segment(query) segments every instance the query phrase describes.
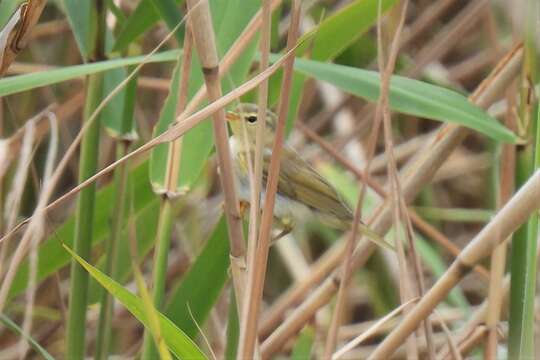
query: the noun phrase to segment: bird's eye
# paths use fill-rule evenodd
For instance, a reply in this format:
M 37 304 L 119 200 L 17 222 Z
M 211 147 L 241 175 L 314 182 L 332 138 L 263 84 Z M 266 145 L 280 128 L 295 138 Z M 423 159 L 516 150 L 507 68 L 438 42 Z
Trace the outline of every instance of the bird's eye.
M 246 119 L 249 123 L 255 123 L 257 121 L 257 117 L 254 115 L 249 115 L 251 116 L 247 116 Z

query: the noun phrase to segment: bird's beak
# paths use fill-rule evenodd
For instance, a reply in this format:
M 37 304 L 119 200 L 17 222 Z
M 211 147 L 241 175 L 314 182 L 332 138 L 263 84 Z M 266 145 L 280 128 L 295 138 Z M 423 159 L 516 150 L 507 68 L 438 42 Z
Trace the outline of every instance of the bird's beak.
M 228 121 L 236 121 L 240 119 L 240 116 L 236 113 L 231 111 L 227 111 L 225 115 L 225 119 Z

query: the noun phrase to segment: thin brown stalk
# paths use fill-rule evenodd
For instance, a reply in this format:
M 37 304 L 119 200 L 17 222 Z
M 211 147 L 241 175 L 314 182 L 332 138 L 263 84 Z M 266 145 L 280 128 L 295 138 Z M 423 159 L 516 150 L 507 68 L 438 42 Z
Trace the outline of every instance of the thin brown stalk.
M 28 249 L 29 245 L 34 244 L 39 240 L 39 235 L 43 233 L 42 228 L 44 221 L 45 214 L 43 210 L 50 198 L 52 193 L 51 187 L 52 189 L 51 177 L 48 177 L 47 186 L 42 189 L 34 215 L 28 227 L 19 242 L 13 254 L 0 288 L 0 313 L 4 310 L 8 294 L 15 274 Z M 56 121 L 54 114 L 50 113 L 48 115 L 52 120 L 50 121 Z M 43 115 L 39 114 L 39 116 L 30 121 L 33 121 L 38 119 Z M 51 159 L 50 166 L 54 163 Z M 8 244 L 4 243 L 4 247 Z
M 258 119 L 256 131 L 254 159 L 255 160 L 248 159 L 250 165 L 252 160 L 254 163 L 250 168 L 253 172 L 250 177 L 251 184 L 250 187 L 250 207 L 248 237 L 248 271 L 254 268 L 255 254 L 260 216 L 260 202 L 263 166 L 263 152 L 266 116 L 268 97 L 268 80 L 264 80 L 259 86 L 258 99 Z M 261 73 L 268 68 L 269 64 L 271 25 L 271 17 L 270 0 L 263 1 L 262 16 L 261 38 L 260 45 L 261 60 L 259 64 L 259 69 Z M 244 293 L 245 299 L 240 303 L 244 304 L 248 297 Z M 251 152 L 248 152 L 248 157 L 251 157 Z M 246 318 L 241 318 L 242 323 Z M 247 136 L 245 138 L 247 142 Z
M 378 32 L 379 64 L 381 75 L 381 90 L 376 112 L 374 130 L 378 128 L 381 121 L 381 115 L 384 122 L 385 144 L 386 142 L 387 155 L 390 159 L 389 163 L 389 173 L 395 175 L 395 179 L 392 183 L 397 185 L 397 180 L 395 160 L 393 156 L 393 142 L 391 134 L 389 136 L 390 126 L 390 117 L 388 103 L 388 96 L 390 79 L 397 56 L 400 35 L 404 22 L 404 15 L 406 12 L 408 1 L 406 0 L 401 11 L 400 21 L 395 33 L 391 46 L 390 55 L 387 65 L 383 65 L 383 55 L 381 24 L 381 13 L 379 7 Z M 337 302 L 326 343 L 324 357 L 329 358 L 334 351 L 336 345 L 338 329 L 341 321 L 341 315 L 344 310 L 347 285 L 351 270 L 352 259 L 352 255 L 356 242 L 356 234 L 361 212 L 362 202 L 366 187 L 364 182 L 355 213 L 352 233 L 346 245 L 345 256 L 345 260 L 343 264 L 340 283 L 337 298 Z M 399 205 L 398 196 L 398 188 L 390 187 L 397 192 L 392 191 L 391 199 L 393 199 L 396 211 Z M 369 152 L 365 173 L 369 176 L 369 168 L 374 152 L 374 146 Z M 400 239 L 396 237 L 396 243 L 399 255 L 403 255 L 402 246 Z M 412 294 L 406 290 L 408 294 L 401 299 L 406 303 Z M 394 219 L 397 230 L 399 222 L 397 213 L 394 213 Z M 401 273 L 407 278 L 405 268 L 401 268 Z M 399 283 L 406 286 L 408 280 Z M 371 137 L 376 140 L 376 135 Z
M 400 181 L 397 174 L 397 164 L 394 154 L 394 144 L 392 132 L 391 117 L 389 103 L 389 94 L 390 80 L 394 69 L 398 51 L 399 38 L 404 22 L 408 1 L 405 1 L 402 6 L 400 20 L 392 40 L 389 57 L 385 66 L 383 56 L 378 56 L 379 70 L 381 74 L 381 94 L 377 104 L 376 117 L 382 115 L 384 127 L 385 153 L 388 160 L 387 169 L 390 185 L 390 204 L 393 208 L 393 218 L 396 236 L 395 240 L 398 251 L 398 260 L 401 278 L 400 283 L 400 297 L 403 304 L 416 294 L 423 296 L 423 281 L 418 256 L 415 250 L 411 224 L 403 198 Z M 424 326 L 429 357 L 434 359 L 434 352 L 431 339 L 433 333 L 427 320 Z M 407 357 L 413 359 L 418 357 L 416 346 L 416 339 L 410 337 L 407 341 Z M 405 229 L 405 233 L 409 249 L 407 257 L 399 235 L 402 224 Z M 382 49 L 382 26 L 379 18 L 377 30 L 378 48 Z M 413 288 L 412 280 L 411 265 L 417 281 L 416 289 Z M 409 310 L 406 306 L 403 314 L 407 314 Z
M 400 46 L 402 48 L 403 48 L 410 44 L 418 36 L 427 29 L 432 29 L 431 25 L 445 13 L 448 9 L 456 0 L 442 0 L 440 1 L 433 2 L 427 7 L 426 7 L 410 27 L 404 31 Z
M 39 197 L 35 212 L 40 215 L 35 219 L 35 224 L 32 228 L 32 233 L 30 238 L 28 288 L 26 295 L 24 319 L 22 329 L 25 334 L 30 334 L 32 325 L 33 313 L 32 315 L 37 287 L 38 246 L 39 242 L 45 233 L 45 229 L 46 219 L 42 211 L 48 202 L 47 191 L 43 191 Z M 56 158 L 58 145 L 58 124 L 56 118 L 51 112 L 49 116 L 50 126 L 50 139 L 45 164 L 45 168 L 43 176 L 43 188 L 46 189 L 49 185 L 50 178 L 54 167 L 54 163 Z M 25 339 L 21 338 L 19 346 L 19 356 L 21 359 L 25 358 L 29 345 Z M 25 245 L 21 241 L 21 247 Z
M 190 21 L 187 21 L 183 47 L 183 60 L 182 58 L 178 100 L 175 112 L 176 116 L 180 115 L 185 109 L 187 103 L 188 97 L 189 78 L 192 62 L 192 51 L 193 39 Z M 182 137 L 181 137 L 169 143 L 169 152 L 165 187 L 168 198 L 172 198 L 178 195 L 177 186 L 180 166 L 182 145 Z
M 448 327 L 445 322 L 440 316 L 437 312 L 435 312 L 436 318 L 438 318 L 442 329 L 447 338 L 448 342 L 448 346 L 454 359 L 455 360 L 462 360 L 462 357 L 458 349 L 455 341 Z
M 410 202 L 433 176 L 436 171 L 460 143 L 467 134 L 467 130 L 452 124 L 447 124 L 442 126 L 434 138 L 426 144 L 427 151 L 422 151 L 410 161 L 403 171 L 405 181 L 403 183 L 403 192 L 406 202 Z M 287 318 L 261 346 L 263 356 L 268 356 L 278 349 L 281 345 L 301 328 L 305 322 L 311 318 L 316 310 L 328 302 L 337 289 L 336 283 L 339 283 L 339 275 L 335 273 L 328 278 Z M 523 56 L 522 45 L 517 45 L 499 64 L 488 78 L 482 82 L 470 99 L 480 107 L 485 108 L 495 101 L 497 97 L 514 77 L 518 70 Z M 386 206 L 382 203 L 380 213 L 370 224 L 372 229 L 380 235 L 384 234 L 388 231 L 391 221 L 391 214 Z M 372 244 L 362 240 L 356 248 L 354 254 L 354 269 L 363 265 L 375 248 Z M 332 259 L 336 267 L 341 258 L 338 253 L 336 258 Z
M 375 333 L 381 327 L 390 320 L 399 314 L 407 306 L 413 303 L 418 300 L 416 297 L 415 299 L 411 299 L 401 305 L 380 319 L 364 332 L 352 340 L 341 348 L 332 355 L 331 359 L 336 360 L 343 356 L 343 355 L 357 346 Z
M 464 321 L 465 317 L 468 317 L 468 312 L 460 308 L 452 307 L 445 307 L 437 311 L 438 316 L 433 319 L 433 325 L 440 326 L 441 322 L 452 323 L 460 322 Z M 366 331 L 373 326 L 376 320 L 369 320 L 364 322 L 342 326 L 340 330 L 339 337 L 340 339 L 349 340 Z M 372 334 L 372 338 L 384 335 L 391 331 L 402 319 L 396 317 L 388 321 L 380 327 Z M 475 311 L 478 307 L 472 307 L 471 311 Z
M 248 272 L 247 287 L 247 295 L 242 314 L 243 320 L 241 325 L 239 346 L 237 359 L 254 358 L 257 339 L 257 331 L 259 315 L 270 244 L 275 200 L 278 185 L 281 155 L 285 134 L 285 124 L 289 107 L 289 97 L 291 89 L 294 61 L 294 56 L 285 61 L 278 110 L 278 119 L 269 168 L 269 176 L 267 182 L 258 242 L 255 250 L 254 267 Z M 287 41 L 287 51 L 294 51 L 297 45 L 299 26 L 301 15 L 301 1 L 295 0 L 292 6 L 291 21 Z
M 493 252 L 491 256 L 491 270 L 488 297 L 488 302 L 486 320 L 487 335 L 485 345 L 484 359 L 496 359 L 498 336 L 498 328 L 502 307 L 503 297 L 501 293 L 503 289 L 503 281 L 506 264 L 507 243 L 501 243 Z M 514 188 L 515 150 L 514 146 L 509 144 L 502 145 L 502 152 L 500 162 L 500 185 L 498 199 L 498 205 L 499 207 L 505 203 L 511 198 Z M 507 124 L 511 125 L 513 115 L 510 111 L 507 116 Z
M 305 125 L 297 121 L 296 126 L 308 138 L 320 145 L 329 155 L 354 175 L 357 179 L 365 182 L 380 196 L 386 199 L 388 195 L 385 189 L 376 181 L 369 177 L 344 156 L 340 153 L 330 144 Z M 452 256 L 457 256 L 461 250 L 441 232 L 433 226 L 425 221 L 415 212 L 413 208 L 408 208 L 408 213 L 414 225 L 425 235 L 435 241 L 449 252 Z M 473 269 L 486 280 L 489 275 L 485 267 L 478 265 Z M 374 164 L 377 158 L 373 158 L 372 164 Z M 423 139 L 424 142 L 428 139 Z
M 257 238 L 259 228 L 260 214 L 260 201 L 262 181 L 263 163 L 263 152 L 268 96 L 268 78 L 259 84 L 258 101 L 258 119 L 256 131 L 254 160 L 251 159 L 251 152 L 248 152 L 248 161 L 250 177 L 250 205 L 248 237 L 247 271 L 251 271 L 255 266 Z M 269 60 L 271 33 L 271 4 L 269 0 L 264 0 L 262 6 L 262 18 L 260 47 L 261 59 L 259 66 L 260 73 L 264 71 L 269 67 Z M 244 292 L 243 297 L 238 303 L 240 318 L 240 329 L 246 329 L 244 311 L 248 310 L 245 304 L 249 301 L 249 297 L 248 292 Z M 247 142 L 247 133 L 244 138 Z M 240 337 L 244 336 L 241 332 Z
M 222 106 L 213 115 L 213 130 L 218 162 L 220 170 L 220 181 L 225 200 L 225 213 L 227 221 L 231 253 L 231 257 L 238 260 L 231 262 L 233 277 L 236 289 L 240 289 L 244 278 L 240 278 L 242 269 L 238 269 L 239 261 L 245 262 L 246 251 L 237 195 L 235 187 L 235 182 L 228 140 L 228 134 L 225 119 L 225 112 Z M 193 32 L 194 43 L 199 56 L 210 101 L 216 101 L 222 97 L 219 75 L 219 61 L 208 1 L 188 0 L 187 5 L 192 14 L 190 21 Z M 243 294 L 236 293 L 237 298 L 242 298 Z
M 428 63 L 447 54 L 450 50 L 455 47 L 451 46 L 463 38 L 464 34 L 472 28 L 478 21 L 478 16 L 489 4 L 489 0 L 478 0 L 469 3 L 454 17 L 452 21 L 445 26 L 433 39 L 424 45 L 415 58 L 415 62 L 413 66 L 405 72 L 409 76 L 414 77 L 418 76 Z
M 370 357 L 372 359 L 388 358 L 400 344 L 417 326 L 422 320 L 426 318 L 439 302 L 443 300 L 457 283 L 470 271 L 472 266 L 487 256 L 501 243 L 506 239 L 522 224 L 526 221 L 529 215 L 540 207 L 540 170 L 534 174 L 497 214 L 489 224 L 485 226 L 482 230 L 464 249 L 445 273 L 397 327 L 385 339 Z

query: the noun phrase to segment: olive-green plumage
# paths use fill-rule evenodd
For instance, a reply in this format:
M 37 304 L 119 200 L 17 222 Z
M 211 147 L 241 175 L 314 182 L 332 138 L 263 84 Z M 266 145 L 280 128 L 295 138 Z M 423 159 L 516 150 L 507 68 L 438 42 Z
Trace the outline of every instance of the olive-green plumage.
M 296 220 L 305 216 L 313 215 L 328 226 L 343 230 L 349 229 L 353 216 L 351 210 L 345 203 L 335 188 L 304 160 L 300 156 L 295 150 L 283 144 L 274 212 L 274 217 L 285 227 L 292 227 Z M 227 113 L 227 117 L 233 133 L 230 139 L 231 148 L 237 180 L 237 188 L 240 200 L 246 202 L 250 202 L 250 184 L 248 174 L 248 151 L 254 160 L 256 126 L 258 118 L 258 110 L 255 104 L 240 104 L 236 109 Z M 276 119 L 276 115 L 267 110 L 264 141 L 262 185 L 263 192 L 261 201 L 264 205 L 266 184 L 268 176 Z M 374 241 L 388 247 L 389 245 L 365 225 L 360 223 L 361 231 Z

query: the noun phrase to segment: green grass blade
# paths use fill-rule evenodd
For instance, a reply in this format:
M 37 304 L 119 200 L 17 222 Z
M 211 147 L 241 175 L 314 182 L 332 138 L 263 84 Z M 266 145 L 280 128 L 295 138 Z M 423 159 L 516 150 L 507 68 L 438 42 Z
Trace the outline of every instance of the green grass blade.
M 24 0 L 2 0 L 4 1 L 0 1 L 0 29 L 3 29 L 6 24 L 18 7 Z
M 162 0 L 141 0 L 136 8 L 128 18 L 121 30 L 113 47 L 113 51 L 122 51 L 129 45 L 136 40 L 150 28 L 159 21 L 160 17 L 164 17 L 169 28 L 174 28 L 178 23 L 181 17 L 178 7 L 175 7 L 173 11 L 168 10 L 175 1 L 166 1 L 168 4 L 161 4 Z M 178 31 L 176 37 L 180 43 L 183 36 L 183 26 Z M 179 4 L 183 1 L 176 1 Z M 167 14 L 171 12 L 174 14 Z
M 309 327 L 304 328 L 297 339 L 292 351 L 291 358 L 293 360 L 306 360 L 311 359 L 312 350 L 315 339 L 315 332 L 312 327 L 308 326 Z
M 168 94 L 166 98 L 159 114 L 159 118 L 154 130 L 153 136 L 156 137 L 168 129 L 170 125 L 175 119 L 179 93 L 181 62 L 179 60 L 173 70 Z M 154 190 L 158 194 L 162 194 L 169 190 L 166 183 L 167 179 L 167 165 L 169 160 L 171 148 L 170 144 L 164 144 L 151 151 L 150 160 L 150 181 Z M 182 193 L 181 189 L 177 188 L 177 193 Z
M 151 0 L 141 0 L 135 9 L 128 18 L 124 25 L 123 25 L 113 46 L 113 51 L 121 51 L 127 48 L 130 44 L 136 40 L 146 31 L 159 20 L 159 14 L 156 9 Z
M 80 52 L 84 60 L 88 60 L 92 49 L 92 42 L 93 44 L 92 34 L 96 32 L 94 29 L 97 24 L 95 22 L 95 10 L 92 4 L 92 0 L 63 0 L 63 3 L 68 20 Z
M 237 356 L 237 351 L 238 347 L 240 327 L 237 309 L 237 305 L 234 292 L 231 288 L 230 293 L 230 301 L 228 311 L 228 317 L 226 335 L 227 339 L 225 353 L 225 360 L 235 360 Z
M 398 0 L 358 0 L 349 4 L 322 21 L 316 30 L 306 34 L 299 41 L 303 41 L 313 35 L 312 40 L 306 41 L 296 50 L 296 56 L 300 57 L 309 54 L 310 59 L 321 61 L 327 61 L 333 59 L 360 38 L 376 23 L 377 19 L 379 2 L 381 3 L 381 10 L 384 15 Z M 298 111 L 303 91 L 303 85 L 306 78 L 303 74 L 295 73 L 293 77 L 287 126 L 287 132 L 291 129 Z M 279 97 L 281 84 L 282 71 L 271 78 L 269 84 L 270 104 L 276 104 Z
M 121 303 L 142 323 L 148 327 L 148 320 L 146 316 L 146 311 L 142 300 L 132 293 L 91 265 L 75 253 L 68 246 L 63 245 L 64 249 L 95 279 Z M 188 336 L 163 314 L 159 313 L 159 321 L 162 334 L 169 349 L 173 354 L 181 359 L 208 359 L 197 346 Z
M 90 75 L 105 71 L 130 65 L 140 64 L 145 58 L 145 56 L 136 56 L 132 57 L 122 58 L 85 64 L 69 66 L 56 69 L 4 78 L 0 80 L 0 97 L 36 88 Z M 177 60 L 180 54 L 180 50 L 171 50 L 158 53 L 153 55 L 147 59 L 147 63 L 153 63 L 173 61 Z
M 518 137 L 512 132 L 482 110 L 471 103 L 462 95 L 451 90 L 420 81 L 399 76 L 392 76 L 390 88 L 390 107 L 395 111 L 420 117 L 458 124 L 477 131 L 495 140 L 514 143 L 518 142 Z M 295 63 L 295 70 L 321 81 L 328 82 L 346 92 L 363 98 L 375 103 L 379 98 L 380 84 L 380 76 L 377 72 L 329 63 L 325 63 L 304 59 L 297 59 Z
M 194 339 L 199 333 L 196 324 L 203 325 L 212 307 L 215 303 L 228 277 L 227 271 L 229 264 L 229 245 L 226 224 L 222 216 L 204 248 L 188 272 L 182 279 L 177 287 L 173 292 L 166 307 L 165 314 L 190 337 Z M 191 310 L 191 315 L 187 307 Z
M 179 4 L 180 4 L 184 1 L 166 0 L 151 0 L 151 2 L 154 7 L 159 15 L 165 22 L 169 30 L 173 30 L 181 21 L 183 16 L 180 10 Z M 179 44 L 183 42 L 183 27 L 182 27 L 176 31 L 175 36 Z
M 24 338 L 29 344 L 43 359 L 48 360 L 54 360 L 54 357 L 47 352 L 39 343 L 28 334 L 24 333 L 20 327 L 4 314 L 0 314 L 0 322 L 8 329 L 22 338 Z

